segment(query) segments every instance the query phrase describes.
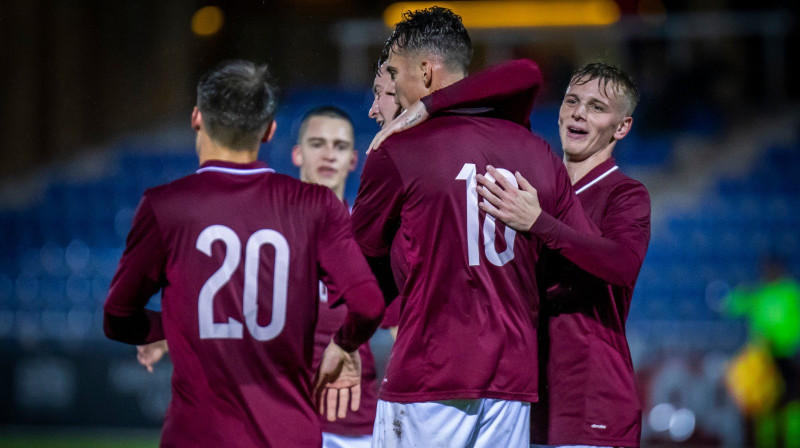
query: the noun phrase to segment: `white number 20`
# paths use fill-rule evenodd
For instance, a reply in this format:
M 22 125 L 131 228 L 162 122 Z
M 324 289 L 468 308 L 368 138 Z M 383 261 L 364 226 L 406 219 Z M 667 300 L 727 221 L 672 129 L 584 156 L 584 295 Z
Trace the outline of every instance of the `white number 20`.
M 257 231 L 248 239 L 245 250 L 245 266 L 243 296 L 243 313 L 247 327 L 253 338 L 259 341 L 268 341 L 279 335 L 284 328 L 286 317 L 289 258 L 289 245 L 284 236 L 274 230 L 263 229 Z M 243 324 L 232 317 L 228 317 L 228 323 L 214 323 L 213 298 L 231 278 L 239 265 L 241 256 L 241 242 L 234 231 L 224 225 L 212 225 L 203 230 L 197 239 L 196 248 L 207 256 L 211 256 L 211 246 L 216 241 L 222 241 L 226 247 L 225 257 L 222 265 L 205 283 L 201 289 L 198 300 L 199 333 L 201 339 L 241 339 L 243 335 Z M 275 263 L 274 267 L 272 321 L 266 326 L 260 326 L 257 321 L 258 309 L 258 281 L 260 249 L 265 243 L 275 247 Z
M 479 214 L 476 175 L 476 165 L 471 163 L 465 163 L 455 180 L 466 180 L 467 228 L 468 257 L 470 266 L 476 266 L 480 265 L 479 242 Z M 483 229 L 484 251 L 487 259 L 496 266 L 502 266 L 514 258 L 514 243 L 516 232 L 507 226 L 503 234 L 506 241 L 506 248 L 503 252 L 498 253 L 495 246 L 495 234 L 496 222 L 495 218 L 487 214 L 484 220 Z M 513 174 L 506 169 L 500 168 L 497 170 L 517 188 L 518 184 Z M 495 180 L 488 172 L 485 176 L 491 181 Z

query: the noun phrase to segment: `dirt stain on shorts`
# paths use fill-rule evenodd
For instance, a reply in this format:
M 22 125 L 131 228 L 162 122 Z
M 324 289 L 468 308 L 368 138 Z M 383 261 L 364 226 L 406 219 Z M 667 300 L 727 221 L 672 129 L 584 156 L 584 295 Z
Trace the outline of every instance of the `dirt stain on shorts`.
M 406 414 L 405 410 L 401 409 L 398 413 L 398 417 L 394 418 L 393 423 L 393 429 L 398 441 L 402 438 L 403 429 L 402 426 L 402 419 Z

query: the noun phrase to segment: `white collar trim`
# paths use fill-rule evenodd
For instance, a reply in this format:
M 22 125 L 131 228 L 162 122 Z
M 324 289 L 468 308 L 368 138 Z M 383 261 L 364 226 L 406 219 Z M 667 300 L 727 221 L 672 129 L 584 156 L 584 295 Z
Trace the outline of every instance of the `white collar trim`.
M 205 172 L 220 172 L 229 174 L 242 175 L 247 175 L 263 173 L 271 172 L 274 173 L 275 171 L 270 168 L 241 169 L 230 168 L 213 166 L 206 166 L 208 167 L 201 168 L 196 171 L 197 174 Z
M 581 193 L 604 178 L 610 174 L 618 169 L 618 166 L 615 165 L 615 166 L 611 168 L 601 175 L 589 183 L 582 187 L 578 190 L 577 189 L 576 194 L 580 194 Z

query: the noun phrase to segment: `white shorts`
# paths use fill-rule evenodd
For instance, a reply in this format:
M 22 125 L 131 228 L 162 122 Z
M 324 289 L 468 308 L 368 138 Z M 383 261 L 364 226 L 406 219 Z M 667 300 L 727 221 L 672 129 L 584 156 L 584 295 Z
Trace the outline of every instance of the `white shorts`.
M 323 441 L 322 448 L 371 448 L 372 435 L 352 436 L 346 436 L 330 433 L 323 432 L 322 435 Z
M 373 435 L 372 448 L 408 448 L 415 447 L 438 448 L 494 448 L 498 447 L 521 448 L 530 448 L 530 403 L 492 399 L 476 399 L 474 400 L 450 400 L 431 402 L 409 403 L 397 403 L 378 400 L 376 420 Z

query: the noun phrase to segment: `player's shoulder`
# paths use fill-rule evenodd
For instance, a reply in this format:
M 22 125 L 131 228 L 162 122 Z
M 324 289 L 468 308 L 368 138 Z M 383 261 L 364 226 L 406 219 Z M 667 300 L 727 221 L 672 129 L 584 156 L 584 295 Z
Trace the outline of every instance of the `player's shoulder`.
M 290 201 L 298 203 L 315 203 L 331 201 L 331 198 L 338 200 L 333 192 L 330 188 L 320 185 L 304 182 L 288 175 L 277 173 L 270 173 L 269 179 L 270 183 L 269 188 L 276 190 Z
M 426 152 L 433 146 L 448 145 L 456 141 L 462 142 L 471 140 L 475 137 L 490 135 L 494 137 L 517 141 L 523 144 L 549 150 L 549 144 L 541 137 L 533 133 L 527 128 L 516 123 L 503 119 L 479 115 L 473 115 L 466 113 L 453 113 L 434 116 L 414 127 L 390 136 L 382 143 L 381 149 L 387 149 L 391 155 L 395 151 L 407 152 L 411 150 Z
M 620 169 L 616 169 L 609 177 L 611 194 L 615 196 L 630 195 L 640 196 L 649 202 L 649 192 L 645 185 L 638 180 L 628 176 Z
M 150 201 L 155 201 L 169 197 L 184 189 L 187 184 L 191 182 L 189 179 L 196 175 L 193 172 L 193 174 L 156 186 L 148 188 L 143 192 L 143 198 Z

